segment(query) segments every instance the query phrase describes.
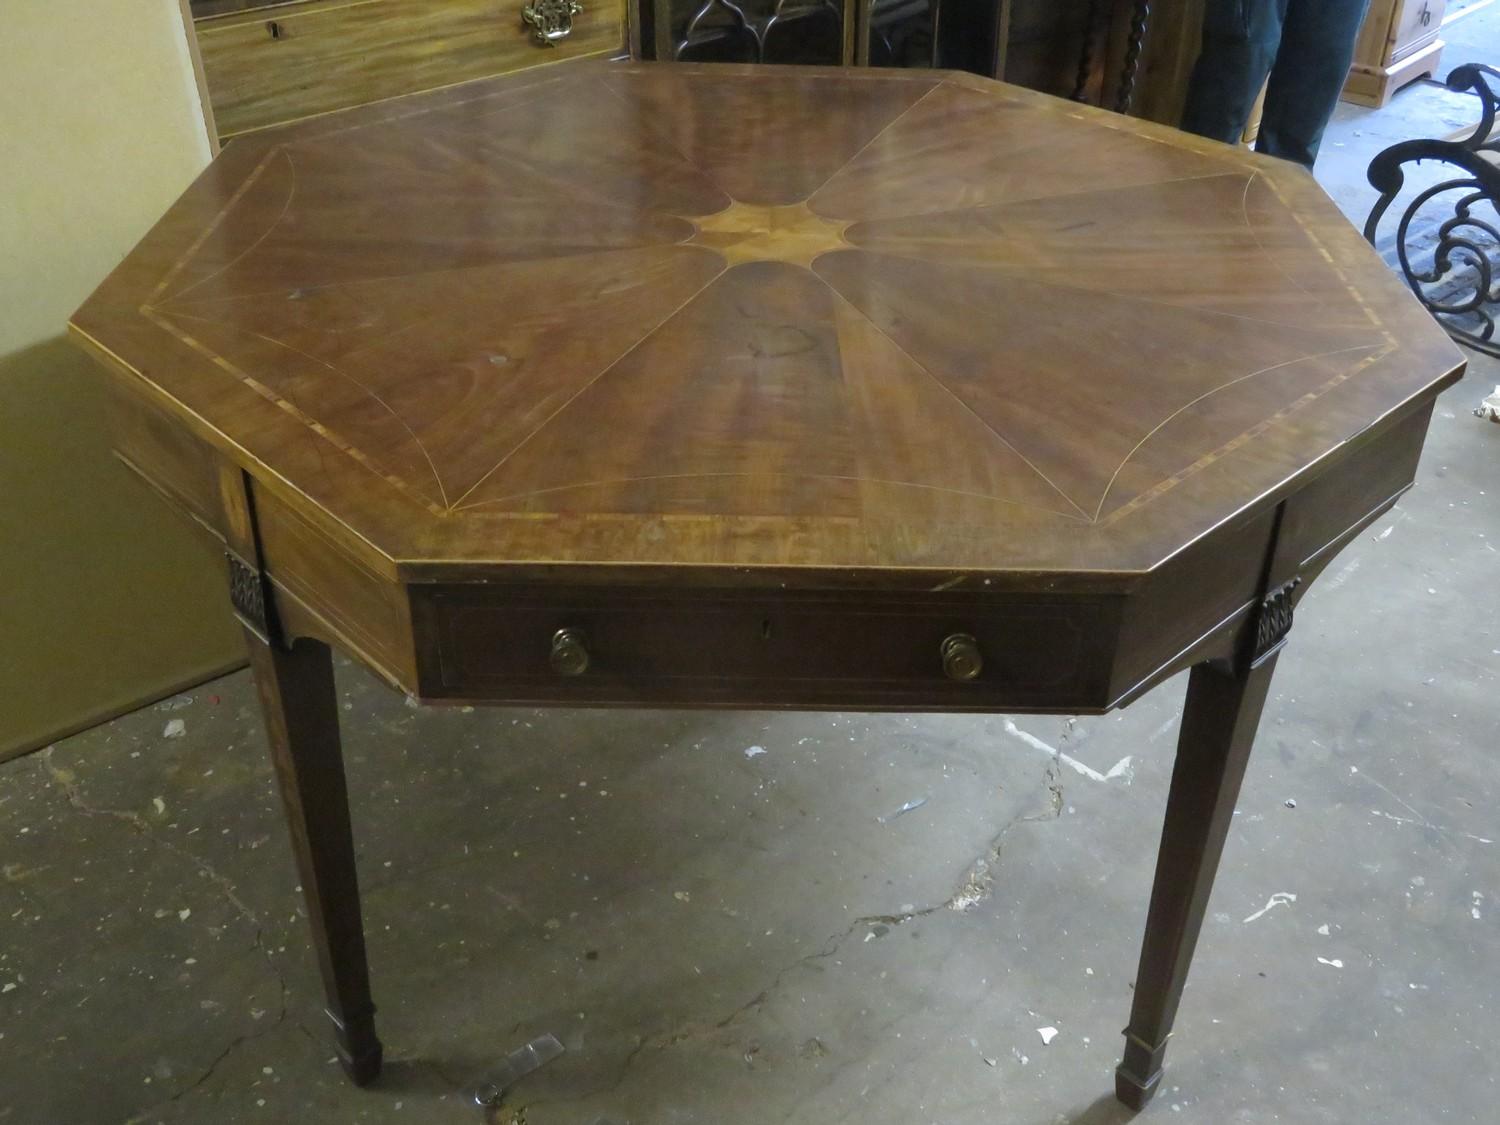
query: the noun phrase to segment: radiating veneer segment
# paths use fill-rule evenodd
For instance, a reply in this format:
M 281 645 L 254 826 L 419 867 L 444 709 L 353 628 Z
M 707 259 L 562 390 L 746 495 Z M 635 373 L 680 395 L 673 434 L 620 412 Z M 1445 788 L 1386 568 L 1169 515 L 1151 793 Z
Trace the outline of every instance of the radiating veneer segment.
M 1114 187 L 1167 183 L 1190 177 L 1221 174 L 1234 167 L 1228 152 L 1211 156 L 1112 129 L 1061 102 L 1047 103 L 1051 112 L 1037 112 L 1036 103 L 1014 98 L 1008 89 L 994 84 L 978 91 L 946 81 L 876 137 L 811 196 L 811 207 L 830 217 L 864 220 L 936 213 L 1024 199 L 1053 198 L 1091 190 L 1106 181 Z
M 818 274 L 1023 456 L 1084 519 L 1095 520 L 1191 462 L 1198 451 L 1212 450 L 1380 348 L 1383 341 L 1364 330 L 1280 327 L 1273 333 L 1256 321 L 1142 301 L 1134 294 L 1090 293 L 1088 332 L 1081 332 L 1067 310 L 1074 295 L 1012 273 L 850 249 L 825 255 L 813 265 Z M 1032 360 L 996 365 L 990 357 L 1021 354 Z M 917 305 L 928 309 L 920 319 L 910 314 Z M 1141 332 L 1143 318 L 1154 330 Z
M 1355 337 L 1378 342 L 1384 338 L 1344 282 L 1330 270 L 1321 250 L 1299 227 L 1270 226 L 1264 214 L 1274 209 L 1269 187 L 1258 171 L 1238 170 L 1154 184 L 1083 188 L 1070 194 L 854 223 L 845 234 L 850 244 L 871 251 L 937 263 L 988 268 L 1006 277 L 1054 286 L 1059 308 L 1090 306 L 1097 296 L 1129 298 L 1142 306 L 1142 316 L 1153 316 L 1151 305 L 1197 310 L 1261 326 L 1263 332 L 1282 328 L 1347 330 Z
M 780 68 L 777 80 L 768 83 L 758 70 L 702 68 L 639 67 L 615 72 L 605 81 L 647 116 L 689 162 L 703 169 L 732 199 L 758 205 L 791 204 L 807 199 L 922 101 L 938 84 L 934 78 L 909 74 L 891 81 L 873 82 L 865 75 L 797 67 Z

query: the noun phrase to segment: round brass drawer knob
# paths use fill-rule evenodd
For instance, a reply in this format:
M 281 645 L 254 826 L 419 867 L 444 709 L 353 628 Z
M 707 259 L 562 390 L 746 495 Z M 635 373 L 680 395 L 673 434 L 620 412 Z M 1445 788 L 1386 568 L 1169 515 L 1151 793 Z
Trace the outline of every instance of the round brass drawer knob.
M 552 638 L 549 660 L 552 668 L 562 676 L 578 676 L 586 672 L 589 666 L 590 658 L 582 634 L 574 629 L 564 628 L 558 630 Z
M 957 681 L 971 681 L 977 679 L 983 668 L 983 658 L 976 639 L 968 634 L 956 633 L 947 637 L 942 643 L 940 651 L 944 673 L 951 679 Z

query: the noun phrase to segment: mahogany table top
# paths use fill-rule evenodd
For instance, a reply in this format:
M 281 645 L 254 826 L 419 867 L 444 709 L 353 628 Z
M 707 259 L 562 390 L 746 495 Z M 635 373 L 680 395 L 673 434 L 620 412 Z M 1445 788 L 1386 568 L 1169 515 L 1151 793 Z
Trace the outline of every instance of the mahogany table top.
M 1459 373 L 1456 350 L 1301 168 L 964 74 L 576 63 L 407 97 L 254 135 L 229 145 L 73 319 L 76 333 L 191 425 L 351 537 L 386 574 L 462 574 L 480 564 L 787 568 L 1133 573 L 1148 569 L 1239 513 L 1269 503 L 1321 460 Z

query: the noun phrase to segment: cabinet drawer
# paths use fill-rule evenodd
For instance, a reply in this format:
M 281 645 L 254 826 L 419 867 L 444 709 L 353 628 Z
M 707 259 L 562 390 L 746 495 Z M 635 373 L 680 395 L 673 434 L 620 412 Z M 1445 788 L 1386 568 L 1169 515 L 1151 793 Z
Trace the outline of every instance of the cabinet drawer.
M 1440 30 L 1445 7 L 1445 0 L 1402 0 L 1393 16 L 1389 62 L 1394 63 L 1426 44 L 1436 37 Z
M 549 47 L 539 45 L 520 16 L 526 0 L 302 0 L 255 10 L 199 19 L 195 24 L 216 123 L 222 137 L 341 108 L 579 56 L 619 51 L 623 44 L 624 0 L 585 0 L 568 37 Z
M 477 587 L 436 587 L 412 591 L 423 695 L 433 698 L 652 704 L 974 709 L 1068 705 L 1087 707 L 1103 697 L 1108 643 L 1099 630 L 1109 624 L 1100 602 L 1087 600 L 897 599 L 697 591 L 679 596 L 659 592 Z M 983 664 L 973 678 L 957 680 L 972 652 L 963 638 L 971 638 Z M 950 668 L 945 670 L 944 642 L 950 643 Z

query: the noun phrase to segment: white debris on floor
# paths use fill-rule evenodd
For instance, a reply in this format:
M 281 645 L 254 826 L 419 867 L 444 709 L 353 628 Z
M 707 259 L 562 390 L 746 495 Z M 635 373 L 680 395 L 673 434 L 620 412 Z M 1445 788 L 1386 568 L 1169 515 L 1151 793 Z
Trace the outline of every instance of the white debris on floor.
M 1500 422 L 1500 385 L 1497 385 L 1492 393 L 1484 398 L 1474 412 L 1476 416 L 1494 422 Z
M 1276 907 L 1294 904 L 1297 900 L 1297 894 L 1289 892 L 1274 892 L 1262 908 L 1249 916 L 1243 919 L 1243 923 L 1247 924 L 1255 921 Z
M 1028 745 L 1049 755 L 1056 761 L 1092 781 L 1105 782 L 1121 777 L 1127 786 L 1134 780 L 1133 756 L 1122 757 L 1106 772 L 1102 773 L 1020 728 L 1008 717 L 1003 724 L 1004 732 Z

